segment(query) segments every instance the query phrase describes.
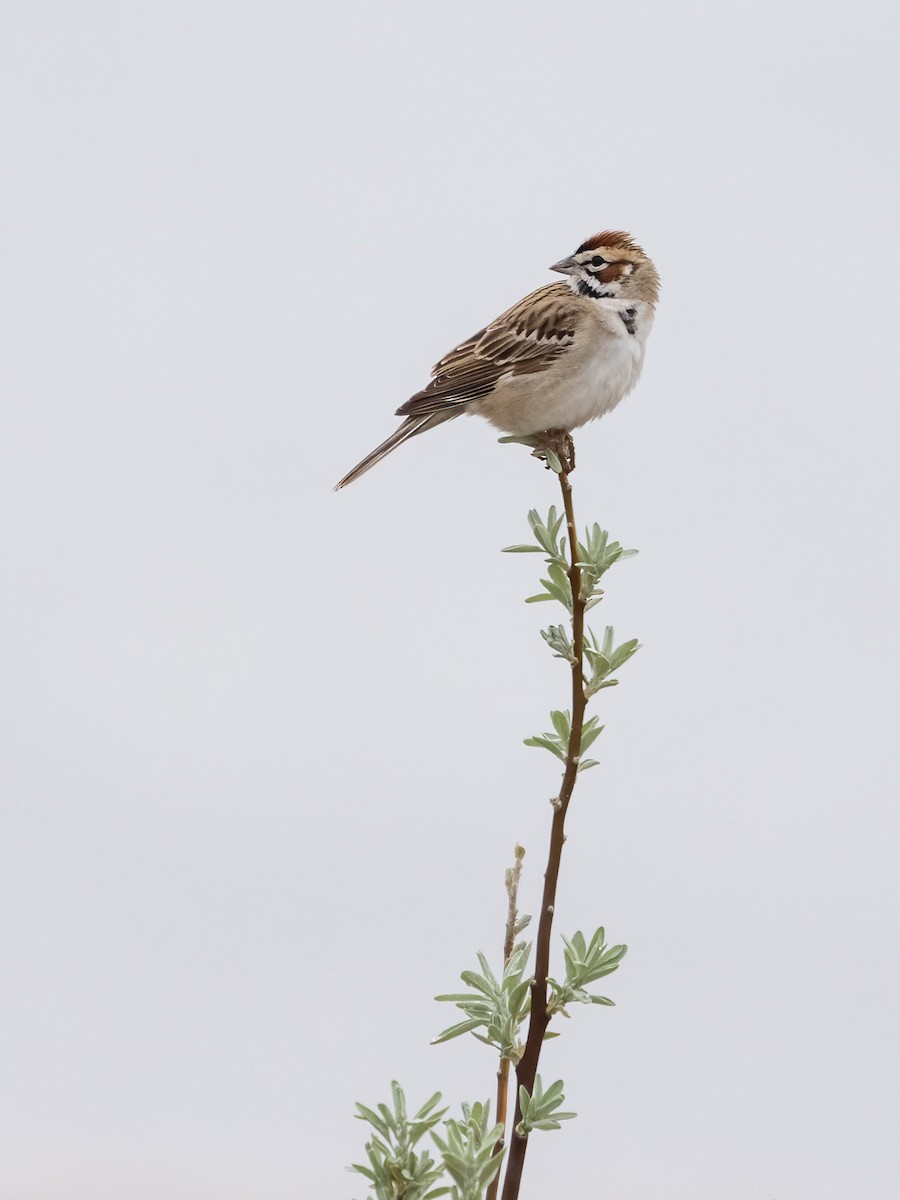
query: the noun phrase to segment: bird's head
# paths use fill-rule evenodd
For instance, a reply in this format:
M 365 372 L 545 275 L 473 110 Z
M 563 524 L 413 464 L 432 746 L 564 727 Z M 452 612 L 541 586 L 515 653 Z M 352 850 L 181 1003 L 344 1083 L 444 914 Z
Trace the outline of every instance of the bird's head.
M 659 291 L 659 276 L 653 264 L 638 244 L 626 233 L 619 231 L 604 231 L 593 236 L 581 244 L 575 254 L 554 264 L 550 269 L 566 275 L 573 291 L 580 295 L 593 299 L 612 298 L 627 300 L 642 300 L 655 305 Z

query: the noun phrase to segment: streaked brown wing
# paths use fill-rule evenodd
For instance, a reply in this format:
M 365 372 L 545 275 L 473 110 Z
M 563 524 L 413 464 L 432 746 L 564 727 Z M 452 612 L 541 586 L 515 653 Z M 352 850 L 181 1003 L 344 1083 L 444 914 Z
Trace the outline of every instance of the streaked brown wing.
M 573 342 L 578 315 L 576 299 L 566 283 L 555 283 L 547 285 L 526 297 L 485 328 L 458 346 L 438 362 L 432 372 L 432 381 L 397 409 L 397 415 L 421 416 L 465 405 L 490 394 L 503 376 L 538 372 L 566 352 Z

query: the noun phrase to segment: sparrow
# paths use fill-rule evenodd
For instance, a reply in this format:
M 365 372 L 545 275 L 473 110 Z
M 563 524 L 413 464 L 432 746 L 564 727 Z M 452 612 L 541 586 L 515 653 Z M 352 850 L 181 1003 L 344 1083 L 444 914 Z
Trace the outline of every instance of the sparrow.
M 565 281 L 550 283 L 532 292 L 476 334 L 459 344 L 433 367 L 431 381 L 396 410 L 403 424 L 334 485 L 336 491 L 351 483 L 409 439 L 465 413 L 479 415 L 507 434 L 525 437 L 550 432 L 567 434 L 612 410 L 636 385 L 642 368 L 646 341 L 651 328 L 659 291 L 659 276 L 652 262 L 627 232 L 606 230 L 585 240 L 573 254 L 549 268 L 567 277 Z

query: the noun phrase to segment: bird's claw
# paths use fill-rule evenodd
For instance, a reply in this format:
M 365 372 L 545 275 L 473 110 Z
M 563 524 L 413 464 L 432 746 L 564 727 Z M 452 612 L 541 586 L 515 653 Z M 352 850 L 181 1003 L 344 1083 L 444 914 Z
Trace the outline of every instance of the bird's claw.
M 532 455 L 545 463 L 546 467 L 560 473 L 569 474 L 575 467 L 575 451 L 573 439 L 567 431 L 559 429 L 544 431 L 536 436 L 538 444 L 532 451 Z

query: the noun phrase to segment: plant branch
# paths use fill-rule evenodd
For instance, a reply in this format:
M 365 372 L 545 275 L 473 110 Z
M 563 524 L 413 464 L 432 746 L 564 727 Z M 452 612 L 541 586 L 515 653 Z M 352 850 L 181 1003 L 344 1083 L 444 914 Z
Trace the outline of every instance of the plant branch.
M 525 849 L 517 843 L 514 850 L 515 864 L 506 870 L 505 883 L 508 900 L 507 918 L 505 930 L 503 964 L 505 968 L 511 958 L 515 943 L 516 929 L 518 919 L 517 896 Z M 510 1065 L 510 1059 L 501 1055 L 497 1073 L 496 1122 L 504 1128 L 504 1135 L 497 1143 L 495 1154 L 502 1155 L 505 1147 L 505 1132 L 507 1120 L 508 1096 L 508 1084 Z M 496 1200 L 499 1188 L 500 1176 L 499 1171 L 487 1189 L 486 1200 Z
M 517 923 L 518 919 L 517 896 L 518 888 L 525 851 L 521 845 L 517 844 L 514 849 L 515 859 L 514 865 L 506 871 L 505 883 L 508 899 L 508 906 L 504 945 L 504 968 L 508 963 L 514 950 Z
M 548 861 L 546 870 L 536 943 L 535 976 L 531 991 L 531 1012 L 525 1049 L 516 1069 L 517 1083 L 532 1096 L 544 1037 L 550 1020 L 547 1004 L 551 933 L 562 852 L 565 839 L 565 819 L 577 776 L 586 703 L 583 673 L 585 602 L 581 595 L 581 571 L 578 565 L 578 543 L 569 475 L 574 466 L 574 450 L 570 438 L 549 440 L 561 467 L 558 473 L 565 513 L 570 556 L 568 573 L 573 601 L 572 708 L 572 717 L 563 778 L 559 795 L 552 801 L 553 813 Z M 517 1097 L 513 1129 L 501 1200 L 517 1200 L 529 1137 L 515 1131 L 522 1117 L 520 1103 Z

